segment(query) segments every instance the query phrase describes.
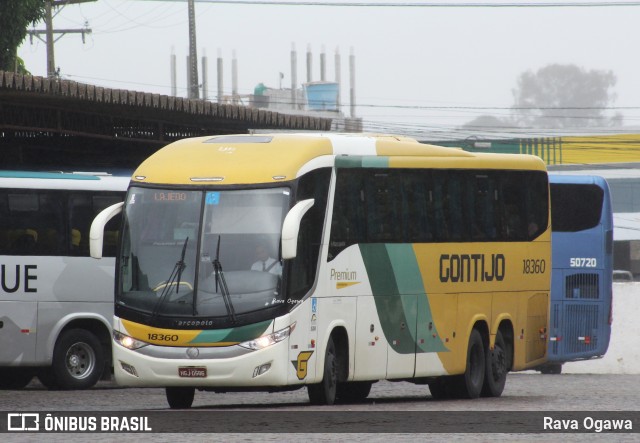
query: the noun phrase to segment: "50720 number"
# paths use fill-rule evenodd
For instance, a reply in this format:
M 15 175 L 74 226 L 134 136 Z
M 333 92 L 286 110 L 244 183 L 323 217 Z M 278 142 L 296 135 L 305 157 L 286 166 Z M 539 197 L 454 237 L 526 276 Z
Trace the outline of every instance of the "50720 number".
M 593 268 L 597 267 L 597 259 L 595 258 L 587 258 L 577 257 L 575 258 L 570 258 L 570 267 L 579 267 L 577 268 L 584 267 Z
M 540 274 L 545 273 L 546 269 L 546 261 L 543 259 L 523 259 L 523 274 Z

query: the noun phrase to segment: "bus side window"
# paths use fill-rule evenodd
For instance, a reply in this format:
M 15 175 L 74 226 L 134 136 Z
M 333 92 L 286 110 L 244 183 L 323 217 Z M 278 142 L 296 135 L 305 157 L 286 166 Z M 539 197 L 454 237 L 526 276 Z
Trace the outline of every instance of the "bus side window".
M 302 220 L 299 233 L 297 256 L 293 261 L 289 275 L 289 292 L 291 299 L 300 299 L 307 293 L 315 281 L 322 238 L 322 232 L 324 226 L 329 186 L 331 178 L 331 172 L 330 168 L 324 168 L 306 174 L 300 178 L 296 197 L 297 201 L 313 198 L 314 204 L 305 215 Z
M 429 195 L 429 190 L 426 185 L 425 180 L 427 172 L 417 171 L 402 171 L 396 179 L 398 183 L 402 183 L 402 213 L 409 215 L 406 217 L 402 217 L 403 242 L 429 242 L 433 240 L 433 224 L 430 218 L 432 214 L 430 206 Z
M 464 216 L 464 203 L 463 199 L 464 179 L 465 178 L 462 172 L 458 171 L 451 171 L 448 184 L 448 205 L 449 215 L 451 222 L 450 226 L 451 230 L 450 232 L 452 241 L 464 241 L 467 237 L 466 233 L 467 221 Z
M 389 178 L 391 174 L 387 172 L 382 173 L 375 170 L 367 171 L 369 177 L 366 181 L 366 195 L 365 199 L 367 215 L 367 242 L 373 243 L 382 242 L 394 242 L 401 241 L 401 234 L 398 232 L 401 226 L 397 221 L 397 216 L 399 211 L 395 206 L 399 199 L 399 192 L 396 192 L 396 187 L 399 183 Z
M 435 237 L 438 242 L 448 241 L 450 239 L 449 230 L 448 209 L 446 186 L 447 172 L 443 171 L 434 171 L 433 174 L 432 191 L 430 191 L 430 197 L 434 215 L 435 229 Z
M 522 191 L 522 187 L 518 185 L 518 181 L 524 178 L 517 172 L 510 171 L 502 175 L 500 185 L 500 191 L 503 201 L 503 215 L 502 219 L 503 233 L 503 238 L 508 241 L 523 241 L 526 237 L 526 212 L 524 208 L 524 196 Z
M 5 252 L 15 255 L 59 255 L 62 247 L 61 239 L 59 234 L 64 226 L 62 213 L 63 201 L 63 194 L 59 191 L 41 191 L 7 190 L 2 197 L 4 209 L 0 224 L 0 230 L 6 232 L 6 240 L 8 248 Z
M 73 256 L 89 256 L 89 233 L 92 221 L 97 214 L 105 208 L 121 201 L 123 197 L 117 194 L 110 192 L 93 193 L 84 191 L 86 192 L 76 192 L 70 195 L 68 201 L 69 213 L 68 242 L 69 254 Z M 114 257 L 117 245 L 120 217 L 115 217 L 105 226 L 103 249 L 103 257 Z
M 75 256 L 88 256 L 89 250 L 88 241 L 89 231 L 92 219 L 92 211 L 90 194 L 85 193 L 79 193 L 70 195 L 69 202 L 69 215 L 70 219 L 69 228 L 69 247 L 70 255 Z
M 497 230 L 495 226 L 495 212 L 497 192 L 496 193 L 494 177 L 489 175 L 479 174 L 475 174 L 472 178 L 472 186 L 470 187 L 472 196 L 469 203 L 472 212 L 471 219 L 473 224 L 472 237 L 475 240 L 495 240 L 497 235 Z
M 365 241 L 366 226 L 365 209 L 366 200 L 364 187 L 362 170 L 347 168 L 338 170 L 335 193 L 328 257 L 330 262 L 339 252 L 351 245 Z
M 105 227 L 105 231 L 103 249 L 103 256 L 108 257 L 115 257 L 119 241 L 119 237 L 121 218 L 117 216 L 110 220 Z M 104 209 L 123 200 L 123 196 L 111 193 L 104 193 L 106 194 L 93 195 L 91 200 L 92 208 L 91 220 Z
M 548 179 L 546 174 L 537 172 L 526 172 L 526 182 L 530 185 L 525 189 L 526 195 L 525 199 L 526 205 L 526 209 L 527 239 L 532 240 L 547 229 L 549 209 L 547 202 L 548 184 Z

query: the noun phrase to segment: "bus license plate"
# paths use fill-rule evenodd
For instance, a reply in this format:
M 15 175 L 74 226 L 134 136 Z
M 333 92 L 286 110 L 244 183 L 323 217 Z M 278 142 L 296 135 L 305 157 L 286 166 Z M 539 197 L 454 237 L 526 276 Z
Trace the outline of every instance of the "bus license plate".
M 179 376 L 185 378 L 205 378 L 207 375 L 207 371 L 206 367 L 179 367 L 178 370 Z

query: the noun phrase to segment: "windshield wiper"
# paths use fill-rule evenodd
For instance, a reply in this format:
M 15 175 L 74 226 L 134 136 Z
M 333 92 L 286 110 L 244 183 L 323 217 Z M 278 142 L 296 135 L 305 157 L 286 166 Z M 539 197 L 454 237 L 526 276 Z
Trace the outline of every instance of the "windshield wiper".
M 219 259 L 220 245 L 221 234 L 220 236 L 219 234 L 216 251 L 216 256 L 212 263 L 214 271 L 215 281 L 215 289 L 217 293 L 220 286 L 220 291 L 222 295 L 226 308 L 228 314 L 231 318 L 234 323 L 237 322 L 235 311 L 230 297 L 230 293 L 225 280 L 224 274 L 222 270 L 222 266 Z
M 156 317 L 160 307 L 161 307 L 171 290 L 172 285 L 176 285 L 176 295 L 179 291 L 182 273 L 186 267 L 185 260 L 186 249 L 190 237 L 187 237 L 184 242 L 179 261 L 174 266 L 167 282 L 166 282 L 161 294 L 154 307 L 151 314 L 152 319 Z

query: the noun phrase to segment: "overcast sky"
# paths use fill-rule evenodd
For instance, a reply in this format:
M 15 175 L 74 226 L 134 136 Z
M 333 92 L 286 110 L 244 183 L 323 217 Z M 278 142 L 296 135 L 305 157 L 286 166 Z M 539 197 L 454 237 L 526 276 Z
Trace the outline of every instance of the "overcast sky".
M 231 52 L 237 52 L 239 94 L 251 94 L 258 82 L 277 89 L 280 85 L 279 72 L 284 73 L 282 87 L 291 87 L 290 53 L 293 43 L 298 51 L 298 82 L 306 82 L 306 52 L 309 44 L 314 55 L 313 80 L 320 80 L 320 47 L 325 46 L 327 57 L 327 80 L 334 80 L 334 54 L 337 47 L 342 55 L 343 109 L 348 115 L 348 57 L 352 47 L 356 58 L 356 90 L 357 116 L 364 118 L 365 128 L 390 132 L 448 131 L 482 114 L 508 115 L 517 78 L 524 71 L 538 69 L 552 63 L 575 64 L 589 70 L 612 70 L 617 77 L 615 106 L 639 108 L 618 110 L 625 116 L 625 125 L 640 125 L 640 62 L 638 55 L 640 1 L 630 6 L 579 7 L 574 6 L 568 7 L 355 7 L 214 4 L 196 0 L 198 58 L 206 54 L 209 59 L 209 96 L 215 98 L 217 93 L 216 60 L 219 50 L 224 60 L 224 94 L 231 94 Z M 82 28 L 86 22 L 93 31 L 84 44 L 80 35 L 67 34 L 55 43 L 55 61 L 63 78 L 109 87 L 170 94 L 170 54 L 174 51 L 177 57 L 178 95 L 186 96 L 186 57 L 188 53 L 188 17 L 186 1 L 116 0 L 99 0 L 92 3 L 65 6 L 54 18 L 54 28 Z M 33 75 L 46 75 L 46 50 L 44 42 L 27 38 L 18 51 Z M 384 3 L 436 3 L 418 0 L 395 2 L 388 0 Z M 488 1 L 482 4 L 498 4 L 500 0 Z M 452 0 L 444 3 L 473 3 Z M 620 2 L 593 1 L 599 4 Z M 367 4 L 381 3 L 377 0 L 370 0 Z

